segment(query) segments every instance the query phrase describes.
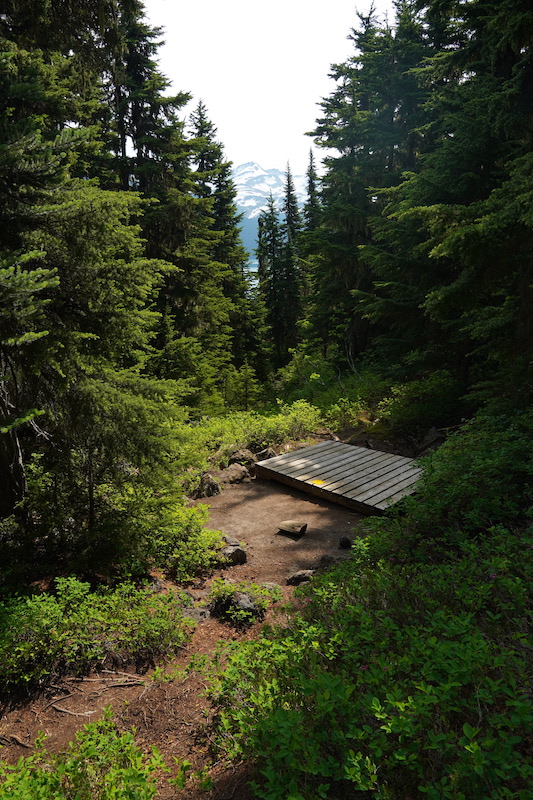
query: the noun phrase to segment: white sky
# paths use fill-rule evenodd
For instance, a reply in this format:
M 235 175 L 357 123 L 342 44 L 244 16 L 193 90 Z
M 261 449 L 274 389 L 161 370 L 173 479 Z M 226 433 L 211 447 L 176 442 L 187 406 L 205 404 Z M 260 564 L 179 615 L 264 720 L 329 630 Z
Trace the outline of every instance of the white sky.
M 288 161 L 294 175 L 305 173 L 313 140 L 304 133 L 314 128 L 321 99 L 330 95 L 336 84 L 328 77 L 332 63 L 343 63 L 353 52 L 353 44 L 346 38 L 357 22 L 356 7 L 366 13 L 371 0 L 224 0 L 144 0 L 147 18 L 152 25 L 163 27 L 165 44 L 159 51 L 159 62 L 162 71 L 172 83 L 172 91 L 188 91 L 194 96 L 188 112 L 202 99 L 205 104 L 210 118 L 218 130 L 218 139 L 224 144 L 226 156 L 235 166 L 254 160 L 266 169 L 276 168 L 284 170 Z M 391 8 L 392 0 L 375 0 L 375 7 L 383 14 Z M 318 160 L 322 152 L 314 150 Z

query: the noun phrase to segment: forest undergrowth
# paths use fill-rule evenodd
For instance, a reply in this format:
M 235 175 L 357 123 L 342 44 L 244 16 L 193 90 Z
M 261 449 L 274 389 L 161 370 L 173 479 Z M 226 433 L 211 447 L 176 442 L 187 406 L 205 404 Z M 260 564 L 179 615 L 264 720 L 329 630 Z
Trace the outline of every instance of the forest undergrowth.
M 533 11 L 525 0 L 396 0 L 392 24 L 372 9 L 355 15 L 351 56 L 332 67 L 333 92 L 321 101 L 313 142 L 326 153 L 319 171 L 310 152 L 306 202 L 299 208 L 289 165 L 280 209 L 271 196 L 258 220 L 256 273 L 242 244 L 232 167 L 202 101 L 185 119 L 188 91 L 173 94 L 157 60 L 162 31 L 149 25 L 142 0 L 6 1 L 0 19 L 0 704 L 26 702 L 59 678 L 117 664 L 140 670 L 172 660 L 191 634 L 182 587 L 193 578 L 220 566 L 221 533 L 206 527 L 206 510 L 189 502 L 205 472 L 225 467 L 234 451 L 303 442 L 321 427 L 378 448 L 418 456 L 443 441 L 437 452 L 425 456 L 418 492 L 379 520 L 366 523 L 347 562 L 312 581 L 288 623 L 214 657 L 209 673 L 211 697 L 219 712 L 210 737 L 219 759 L 256 768 L 251 794 L 261 800 L 424 800 L 531 800 L 533 796 L 532 614 L 533 290 Z M 107 712 L 61 754 L 47 754 L 45 745 L 15 766 L 0 765 L 0 798 L 120 800 L 155 797 L 162 757 L 144 752 Z M 168 791 L 187 791 L 195 779 L 181 763 Z M 165 597 L 150 590 L 156 572 L 175 588 Z
M 386 518 L 364 522 L 364 536 L 356 538 L 349 561 L 316 578 L 301 594 L 299 609 L 285 626 L 266 630 L 255 640 L 228 644 L 208 666 L 211 700 L 219 710 L 214 737 L 227 762 L 256 764 L 252 795 L 265 800 L 347 798 L 355 792 L 383 798 L 530 798 L 532 721 L 531 592 L 533 573 L 533 539 L 530 525 L 533 419 L 530 411 L 488 408 L 453 432 L 438 451 L 423 459 L 424 477 L 416 495 Z M 2 682 L 4 697 L 40 690 L 62 673 L 84 674 L 95 665 L 166 663 L 190 635 L 190 622 L 182 619 L 180 593 L 161 596 L 145 591 L 138 576 L 136 582 L 96 590 L 74 578 L 58 578 L 52 592 L 5 598 L 2 604 Z M 70 797 L 74 787 L 92 797 L 123 797 L 104 793 L 106 781 L 116 787 L 138 785 L 138 798 L 156 796 L 162 761 L 156 753 L 149 758 L 108 718 L 85 728 L 67 754 L 50 757 L 40 750 L 14 767 L 4 766 L 0 797 L 22 797 L 29 789 L 51 798 Z M 259 447 L 310 435 L 322 421 L 319 409 L 301 399 L 270 417 L 248 412 L 187 427 L 191 452 L 204 454 L 192 466 L 225 465 L 231 450 L 239 446 Z M 361 413 L 364 383 L 349 412 L 362 432 L 392 436 L 404 426 L 404 415 L 413 412 L 415 391 L 395 391 Z M 339 427 L 346 423 L 346 401 L 331 404 L 329 419 Z M 409 397 L 394 426 L 378 416 L 380 407 L 392 416 L 402 397 Z M 172 572 L 169 549 L 160 542 L 164 566 Z M 197 781 L 184 764 L 177 782 Z M 206 535 L 196 520 L 187 536 Z M 196 566 L 203 571 L 211 563 L 203 556 Z

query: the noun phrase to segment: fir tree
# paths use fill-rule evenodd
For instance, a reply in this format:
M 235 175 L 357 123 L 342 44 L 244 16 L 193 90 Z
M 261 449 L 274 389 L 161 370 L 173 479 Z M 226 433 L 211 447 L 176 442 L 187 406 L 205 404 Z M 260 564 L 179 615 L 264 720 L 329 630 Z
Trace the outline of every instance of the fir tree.
M 309 156 L 309 162 L 306 174 L 307 180 L 307 197 L 304 206 L 304 229 L 306 233 L 313 232 L 319 225 L 321 213 L 321 207 L 318 186 L 318 178 L 313 151 L 314 150 L 310 149 Z

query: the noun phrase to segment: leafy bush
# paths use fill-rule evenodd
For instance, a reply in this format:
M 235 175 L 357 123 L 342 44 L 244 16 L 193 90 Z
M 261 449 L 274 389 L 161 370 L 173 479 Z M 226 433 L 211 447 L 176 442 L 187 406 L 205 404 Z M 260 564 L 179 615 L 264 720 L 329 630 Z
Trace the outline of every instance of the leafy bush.
M 167 575 L 181 583 L 197 574 L 211 570 L 220 562 L 219 552 L 223 544 L 220 532 L 204 528 L 208 513 L 207 506 L 185 507 L 178 504 L 167 505 L 154 526 L 150 539 L 150 555 L 154 564 L 164 570 Z
M 305 591 L 303 615 L 288 628 L 230 648 L 229 664 L 215 682 L 214 691 L 222 707 L 219 738 L 234 757 L 256 759 L 260 771 L 255 794 L 263 800 L 352 798 L 355 792 L 372 790 L 372 797 L 389 800 L 423 796 L 436 800 L 480 798 L 529 798 L 533 774 L 529 747 L 533 731 L 533 704 L 527 688 L 532 682 L 530 615 L 533 581 L 533 531 L 524 536 L 498 527 L 485 540 L 465 542 L 458 557 L 437 565 L 389 562 L 377 557 L 387 549 L 385 531 L 376 549 L 372 538 L 356 544 L 353 559 L 314 581 Z
M 180 596 L 175 594 L 155 595 L 126 583 L 114 589 L 91 592 L 89 584 L 73 578 L 58 578 L 56 582 L 56 595 L 49 594 L 9 598 L 0 604 L 0 692 L 12 693 L 26 689 L 42 688 L 58 675 L 67 672 L 82 673 L 96 666 L 122 666 L 133 662 L 139 670 L 177 652 L 190 635 L 190 622 L 182 617 Z
M 161 756 L 154 747 L 150 755 L 144 755 L 137 746 L 132 732 L 119 733 L 113 720 L 110 709 L 106 709 L 101 720 L 84 726 L 83 730 L 77 733 L 75 742 L 71 742 L 67 753 L 48 756 L 41 739 L 37 744 L 35 752 L 28 757 L 19 759 L 17 765 L 11 766 L 0 761 L 0 800 L 73 800 L 149 800 L 156 795 L 156 773 L 167 770 Z
M 369 421 L 374 419 L 378 404 L 390 388 L 390 381 L 384 378 L 371 368 L 365 368 L 356 373 L 342 374 L 333 362 L 321 356 L 313 355 L 297 349 L 292 356 L 291 362 L 278 372 L 278 386 L 283 397 L 292 403 L 298 398 L 311 402 L 322 411 L 326 423 L 333 428 L 337 428 Z
M 388 396 L 381 400 L 377 409 L 378 416 L 394 431 L 400 433 L 423 433 L 433 426 L 441 427 L 456 423 L 461 411 L 460 395 L 461 388 L 457 381 L 446 371 L 441 370 L 428 375 L 421 379 L 393 386 Z
M 481 415 L 465 425 L 460 432 L 450 437 L 436 453 L 424 461 L 424 473 L 415 498 L 406 503 L 409 512 L 410 528 L 422 535 L 455 537 L 460 532 L 471 534 L 498 524 L 515 524 L 524 518 L 533 502 L 533 414 L 528 412 L 506 416 Z
M 203 420 L 195 425 L 183 425 L 176 431 L 180 441 L 181 454 L 178 464 L 193 484 L 200 472 L 207 470 L 212 462 L 219 466 L 226 466 L 229 455 L 236 449 L 243 446 L 257 451 L 269 445 L 282 442 L 289 438 L 305 438 L 317 429 L 321 421 L 321 412 L 303 399 L 292 404 L 278 403 L 278 414 L 262 415 L 256 412 L 240 412 L 227 417 L 218 417 Z

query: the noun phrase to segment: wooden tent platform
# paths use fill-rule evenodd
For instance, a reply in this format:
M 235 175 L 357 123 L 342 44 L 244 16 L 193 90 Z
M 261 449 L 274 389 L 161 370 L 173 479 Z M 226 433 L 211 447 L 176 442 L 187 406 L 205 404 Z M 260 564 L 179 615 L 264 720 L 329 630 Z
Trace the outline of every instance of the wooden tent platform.
M 367 514 L 381 514 L 389 507 L 405 496 L 413 493 L 422 470 L 413 459 L 334 441 L 327 441 L 259 462 L 254 466 L 257 477 L 276 480 L 317 496 Z

